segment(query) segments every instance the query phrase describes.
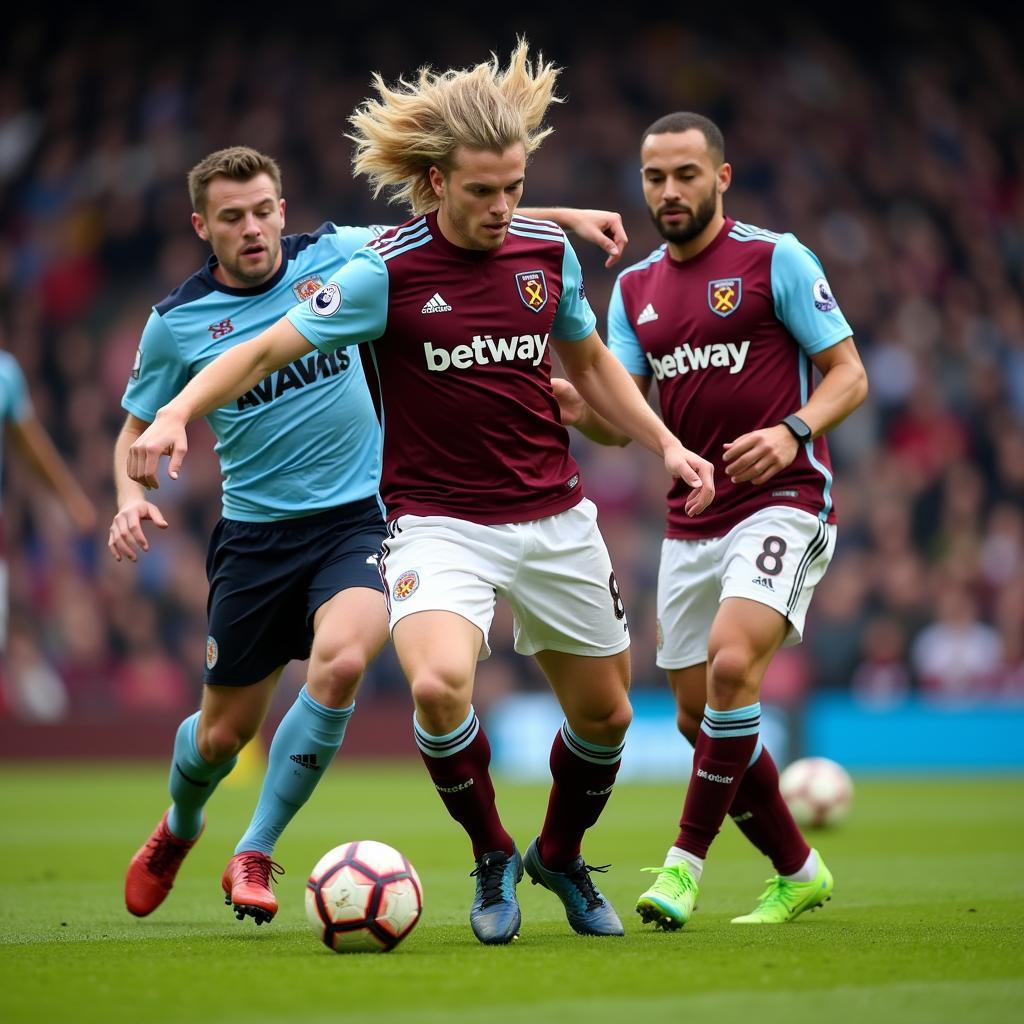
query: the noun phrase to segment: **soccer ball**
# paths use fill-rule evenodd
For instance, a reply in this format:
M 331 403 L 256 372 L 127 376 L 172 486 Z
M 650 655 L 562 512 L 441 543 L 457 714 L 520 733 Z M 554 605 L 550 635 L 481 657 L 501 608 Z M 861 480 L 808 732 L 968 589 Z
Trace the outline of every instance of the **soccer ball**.
M 305 902 L 307 917 L 315 932 L 326 945 L 336 952 L 389 951 L 411 932 L 419 919 L 422 909 L 422 886 L 414 867 L 400 852 L 383 843 L 368 840 L 351 842 L 335 847 L 324 855 L 313 868 L 306 887 Z
M 794 761 L 781 773 L 779 781 L 780 791 L 796 822 L 801 826 L 822 827 L 836 825 L 846 818 L 849 812 L 853 795 L 853 786 L 850 776 L 842 766 L 828 758 L 810 757 Z

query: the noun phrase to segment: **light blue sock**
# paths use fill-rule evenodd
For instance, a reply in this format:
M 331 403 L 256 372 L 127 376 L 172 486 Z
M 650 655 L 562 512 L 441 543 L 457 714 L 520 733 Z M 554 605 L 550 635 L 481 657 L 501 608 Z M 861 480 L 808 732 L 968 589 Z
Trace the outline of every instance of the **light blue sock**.
M 355 702 L 344 709 L 333 709 L 322 705 L 309 696 L 305 686 L 279 724 L 269 750 L 267 770 L 257 807 L 249 827 L 235 848 L 235 854 L 256 849 L 270 855 L 283 830 L 309 797 L 341 746 L 348 721 L 354 711 Z
M 194 839 L 200 832 L 203 822 L 203 808 L 218 784 L 234 767 L 237 756 L 220 765 L 212 765 L 203 759 L 196 744 L 196 731 L 200 712 L 196 711 L 181 723 L 176 734 L 169 780 L 169 789 L 173 802 L 168 817 L 168 827 L 176 837 L 187 840 Z

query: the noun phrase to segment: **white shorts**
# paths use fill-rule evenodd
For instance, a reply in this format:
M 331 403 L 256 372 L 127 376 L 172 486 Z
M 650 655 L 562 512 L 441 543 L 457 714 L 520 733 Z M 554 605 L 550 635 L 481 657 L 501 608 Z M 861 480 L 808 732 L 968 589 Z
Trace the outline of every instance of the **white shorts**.
M 790 622 L 784 647 L 800 643 L 806 614 L 815 587 L 825 573 L 835 549 L 837 528 L 800 509 L 777 505 L 752 514 L 720 538 L 697 540 L 664 539 L 659 569 L 657 603 L 657 665 L 664 669 L 681 669 L 706 661 L 709 630 L 722 600 L 731 597 L 747 598 L 775 609 Z
M 489 656 L 488 638 L 497 593 L 508 599 L 514 614 L 515 651 L 528 656 L 546 650 L 596 657 L 614 655 L 630 646 L 625 613 L 605 543 L 598 528 L 595 504 L 584 498 L 577 506 L 558 514 L 520 524 L 482 525 L 446 516 L 403 515 L 388 524 L 388 537 L 383 544 L 380 568 L 385 583 L 391 629 L 407 615 L 428 610 L 454 611 L 477 626 L 483 634 L 480 660 Z

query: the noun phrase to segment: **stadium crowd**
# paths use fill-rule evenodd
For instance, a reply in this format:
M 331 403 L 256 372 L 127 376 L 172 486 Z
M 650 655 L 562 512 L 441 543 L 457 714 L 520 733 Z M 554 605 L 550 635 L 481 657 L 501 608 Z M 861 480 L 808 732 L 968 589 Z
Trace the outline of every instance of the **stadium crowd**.
M 554 134 L 528 172 L 527 202 L 619 209 L 632 238 L 624 262 L 638 261 L 659 242 L 643 207 L 638 170 L 639 134 L 654 117 L 670 109 L 701 110 L 722 125 L 735 174 L 726 209 L 738 220 L 794 233 L 820 256 L 865 360 L 872 386 L 868 404 L 831 436 L 840 527 L 837 555 L 812 604 L 804 646 L 781 651 L 765 684 L 764 699 L 796 703 L 812 688 L 850 689 L 870 700 L 893 700 L 913 691 L 948 699 L 1024 696 L 1024 134 L 1024 73 L 1008 31 L 983 14 L 940 27 L 925 6 L 909 6 L 879 33 L 845 34 L 797 11 L 774 50 L 763 48 L 756 23 L 690 27 L 664 22 L 625 31 L 615 22 L 518 24 L 494 39 L 469 29 L 450 39 L 436 26 L 420 39 L 365 21 L 329 44 L 311 43 L 308 33 L 168 39 L 157 57 L 140 44 L 139 30 L 84 18 L 57 31 L 42 22 L 13 23 L 0 46 L 0 343 L 19 359 L 37 412 L 101 512 L 96 536 L 82 538 L 9 456 L 3 503 L 11 611 L 1 714 L 41 719 L 148 711 L 179 715 L 197 699 L 205 641 L 205 540 L 219 514 L 219 478 L 208 429 L 196 429 L 182 480 L 155 493 L 169 524 L 136 566 L 111 560 L 104 541 L 114 508 L 110 464 L 124 387 L 149 309 L 206 259 L 190 225 L 185 173 L 197 159 L 222 145 L 248 144 L 276 156 L 283 168 L 289 232 L 314 230 L 320 223 L 394 223 L 405 214 L 372 200 L 350 171 L 345 119 L 368 90 L 371 70 L 387 77 L 415 64 L 462 65 L 508 48 L 518 27 L 565 68 Z M 601 449 L 573 436 L 589 496 L 596 502 L 629 613 L 636 687 L 663 687 L 655 662 L 654 586 L 667 478 L 655 459 L 641 452 Z M 477 700 L 543 684 L 531 662 L 512 656 L 507 608 L 495 622 L 495 654 L 480 670 Z M 581 244 L 589 297 L 602 324 L 615 272 Z M 363 694 L 405 689 L 395 658 L 387 651 L 371 669 Z

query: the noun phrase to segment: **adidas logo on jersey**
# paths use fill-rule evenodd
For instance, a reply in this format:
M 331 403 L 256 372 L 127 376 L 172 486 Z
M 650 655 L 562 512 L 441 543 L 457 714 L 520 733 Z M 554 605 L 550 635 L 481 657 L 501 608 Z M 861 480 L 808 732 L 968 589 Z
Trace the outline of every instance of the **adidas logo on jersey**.
M 452 306 L 441 297 L 439 293 L 435 292 L 422 308 L 420 313 L 425 314 L 447 312 L 452 310 Z
M 648 303 L 637 318 L 636 325 L 639 326 L 658 319 L 659 317 L 652 304 Z

